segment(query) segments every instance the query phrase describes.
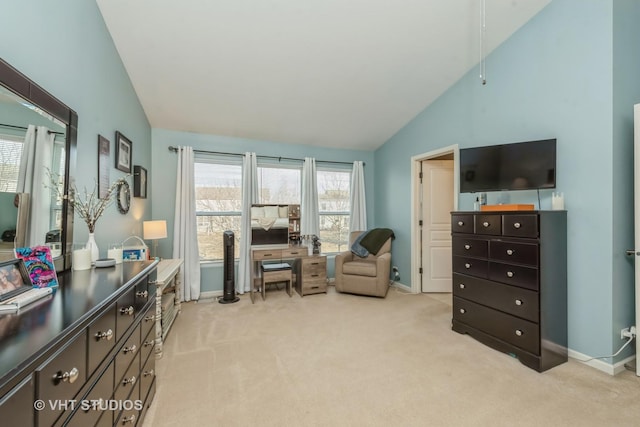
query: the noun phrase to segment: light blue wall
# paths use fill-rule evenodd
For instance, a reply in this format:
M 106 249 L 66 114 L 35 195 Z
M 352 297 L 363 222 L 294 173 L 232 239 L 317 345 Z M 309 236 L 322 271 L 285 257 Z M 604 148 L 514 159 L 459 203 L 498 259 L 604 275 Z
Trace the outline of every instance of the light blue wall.
M 557 137 L 558 173 L 556 190 L 564 192 L 568 211 L 569 347 L 575 351 L 594 356 L 610 354 L 622 344 L 619 337 L 621 325 L 633 325 L 633 312 L 629 302 L 633 297 L 632 269 L 623 256 L 633 231 L 631 198 L 632 166 L 630 160 L 631 110 L 634 102 L 640 102 L 638 70 L 638 2 L 616 2 L 615 22 L 612 1 L 555 0 L 487 58 L 488 84 L 482 87 L 475 68 L 376 152 L 376 225 L 395 227 L 394 257 L 405 277 L 410 270 L 410 156 L 458 143 L 461 148 Z M 536 192 L 510 192 L 511 201 L 537 203 Z M 472 210 L 472 195 L 461 195 L 459 209 Z M 550 209 L 550 190 L 541 193 L 543 209 Z M 613 22 L 622 25 L 616 36 L 614 52 Z M 496 203 L 500 193 L 489 193 L 489 203 Z M 623 79 L 614 85 L 614 77 Z
M 254 152 L 258 155 L 277 156 L 296 158 L 313 157 L 319 160 L 349 162 L 360 160 L 365 161 L 365 185 L 367 196 L 368 224 L 374 224 L 373 208 L 376 196 L 373 190 L 373 178 L 376 172 L 373 152 L 367 151 L 333 149 L 313 146 L 289 144 L 221 136 L 181 132 L 159 129 L 152 129 L 153 144 L 152 159 L 155 173 L 151 174 L 150 179 L 153 183 L 151 200 L 154 219 L 166 219 L 170 238 L 160 240 L 158 246 L 159 253 L 164 257 L 170 257 L 173 245 L 172 233 L 173 227 L 177 164 L 177 154 L 168 150 L 168 146 L 190 146 L 195 149 L 235 153 Z M 205 263 L 201 269 L 201 292 L 218 291 L 223 290 L 222 269 L 221 263 Z M 330 260 L 328 274 L 333 275 L 333 264 Z
M 133 141 L 133 163 L 143 165 L 150 171 L 151 129 L 104 23 L 95 1 L 87 0 L 67 0 L 63 2 L 44 0 L 4 2 L 0 16 L 0 57 L 19 70 L 77 112 L 79 117 L 76 179 L 78 187 L 92 189 L 97 176 L 97 138 L 99 133 L 111 141 L 111 166 L 115 163 L 114 135 L 117 129 Z M 108 243 L 122 240 L 130 234 L 141 234 L 141 220 L 150 216 L 150 200 L 134 199 L 132 209 L 128 215 L 121 215 L 113 205 L 96 224 L 96 239 L 105 256 Z M 74 230 L 74 241 L 86 242 L 88 233 L 86 225 L 76 216 Z M 112 166 L 110 176 L 113 181 L 124 174 Z

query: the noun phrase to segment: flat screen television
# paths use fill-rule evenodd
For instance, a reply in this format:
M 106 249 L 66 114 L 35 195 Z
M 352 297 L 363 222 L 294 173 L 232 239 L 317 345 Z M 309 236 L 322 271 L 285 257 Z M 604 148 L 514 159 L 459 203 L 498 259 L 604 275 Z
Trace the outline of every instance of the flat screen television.
M 461 149 L 460 153 L 460 192 L 465 193 L 510 190 L 551 189 L 556 187 L 556 139 L 543 140 Z

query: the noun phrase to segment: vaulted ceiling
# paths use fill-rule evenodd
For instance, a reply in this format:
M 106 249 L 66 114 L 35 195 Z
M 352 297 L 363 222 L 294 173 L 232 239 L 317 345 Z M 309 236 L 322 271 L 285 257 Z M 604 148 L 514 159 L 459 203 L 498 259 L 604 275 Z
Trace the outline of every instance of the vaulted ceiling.
M 232 136 L 289 143 L 372 150 L 380 146 L 479 62 L 480 54 L 482 0 L 96 0 L 133 85 L 152 127 L 200 133 Z M 486 0 L 484 49 L 488 54 L 548 4 L 551 0 Z

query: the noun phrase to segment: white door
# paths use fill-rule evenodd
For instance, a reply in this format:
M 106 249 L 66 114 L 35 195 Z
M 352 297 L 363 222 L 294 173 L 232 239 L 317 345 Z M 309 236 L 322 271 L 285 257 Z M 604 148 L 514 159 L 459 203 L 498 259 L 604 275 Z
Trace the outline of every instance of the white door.
M 450 212 L 454 209 L 454 166 L 452 160 L 426 160 L 422 162 L 422 205 L 421 209 L 422 231 L 422 292 L 452 292 L 452 268 Z
M 640 325 L 640 103 L 634 106 L 634 197 L 634 209 L 635 247 L 633 251 L 635 260 L 635 298 L 636 328 Z M 640 344 L 640 340 L 636 340 L 636 375 L 640 376 Z

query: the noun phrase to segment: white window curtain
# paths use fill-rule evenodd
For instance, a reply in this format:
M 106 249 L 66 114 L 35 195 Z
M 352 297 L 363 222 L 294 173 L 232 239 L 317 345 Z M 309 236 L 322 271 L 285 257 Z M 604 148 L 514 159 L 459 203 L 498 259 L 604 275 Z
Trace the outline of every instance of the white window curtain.
M 46 234 L 50 228 L 51 194 L 48 184 L 50 179 L 48 172 L 51 168 L 55 135 L 46 127 L 29 125 L 26 133 L 19 170 L 16 192 L 21 193 L 29 193 L 31 202 L 29 224 L 26 233 L 26 242 L 32 245 L 41 245 L 45 243 Z
M 350 205 L 351 209 L 350 216 L 350 232 L 357 231 L 367 231 L 366 206 L 364 172 L 363 161 L 355 161 L 353 164 L 351 180 L 350 197 Z
M 236 291 L 240 294 L 250 291 L 250 281 L 252 280 L 251 249 L 251 205 L 258 202 L 258 185 L 257 158 L 255 153 L 246 152 L 243 158 L 242 179 L 242 208 L 241 225 L 239 263 L 238 268 L 238 280 L 236 284 Z
M 173 240 L 174 238 L 173 253 L 173 258 L 181 258 L 185 262 L 180 273 L 183 286 L 180 297 L 182 301 L 198 300 L 201 291 L 200 280 L 199 252 L 197 238 L 197 225 L 195 195 L 194 168 L 194 153 L 192 147 L 178 147 L 178 158 L 177 177 Z
M 320 235 L 319 228 L 319 214 L 317 184 L 316 163 L 314 158 L 306 157 L 304 161 L 302 172 L 302 189 L 301 212 L 301 223 L 300 232 L 301 236 L 305 236 Z

